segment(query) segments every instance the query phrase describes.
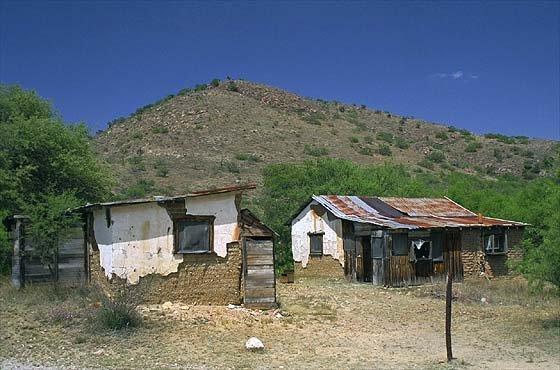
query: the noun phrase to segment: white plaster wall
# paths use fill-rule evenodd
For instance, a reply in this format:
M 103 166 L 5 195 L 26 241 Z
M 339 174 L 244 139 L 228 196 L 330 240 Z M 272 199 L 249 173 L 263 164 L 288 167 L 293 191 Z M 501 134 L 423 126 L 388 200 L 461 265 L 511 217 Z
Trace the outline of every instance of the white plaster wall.
M 100 262 L 107 276 L 111 278 L 113 274 L 128 281 L 131 285 L 138 283 L 140 277 L 153 273 L 167 275 L 177 271 L 178 265 L 183 261 L 183 255 L 173 255 L 173 226 L 172 221 L 165 209 L 155 203 L 144 203 L 124 206 L 111 207 L 111 226 L 107 229 L 105 210 L 99 210 L 94 213 L 94 230 L 96 239 L 100 252 Z
M 111 226 L 107 228 L 105 209 L 98 209 L 93 211 L 95 236 L 100 252 L 100 263 L 107 277 L 111 278 L 114 274 L 132 284 L 137 284 L 140 278 L 152 273 L 166 275 L 178 271 L 178 266 L 183 260 L 183 254 L 174 254 L 174 240 L 173 223 L 165 208 L 154 203 L 140 203 L 142 204 L 124 205 L 111 207 Z M 227 253 L 227 243 L 239 240 L 239 230 L 237 220 L 238 211 L 236 207 L 234 194 L 221 194 L 189 198 L 186 199 L 187 214 L 197 215 L 214 216 L 214 239 L 213 248 L 215 253 L 224 258 Z
M 310 242 L 308 233 L 320 232 L 324 232 L 323 239 L 323 255 L 330 255 L 344 265 L 344 258 L 342 234 L 342 223 L 340 219 L 329 221 L 326 211 L 322 216 L 318 216 L 310 207 L 315 202 L 311 202 L 292 222 L 291 226 L 292 244 L 292 252 L 294 261 L 301 262 L 303 267 L 307 265 L 310 253 Z
M 231 242 L 239 240 L 239 231 L 237 219 L 238 211 L 235 202 L 235 194 L 230 193 L 226 194 L 220 194 L 196 197 L 186 198 L 186 204 L 187 214 L 194 215 L 211 215 L 215 216 L 214 225 L 214 241 L 213 246 L 214 252 L 219 256 L 224 258 L 227 254 L 227 244 Z

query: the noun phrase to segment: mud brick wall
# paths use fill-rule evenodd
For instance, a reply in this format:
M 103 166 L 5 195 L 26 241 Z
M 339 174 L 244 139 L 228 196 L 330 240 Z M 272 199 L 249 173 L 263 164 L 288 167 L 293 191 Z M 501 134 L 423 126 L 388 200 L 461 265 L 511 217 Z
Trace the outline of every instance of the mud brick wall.
M 481 270 L 481 264 L 483 264 L 485 254 L 482 250 L 482 235 L 480 229 L 463 229 L 461 232 L 461 238 L 462 256 L 464 275 L 467 276 L 476 276 L 480 274 Z
M 198 254 L 183 254 L 184 260 L 178 267 L 178 271 L 165 276 L 153 274 L 141 278 L 139 284 L 130 287 L 139 291 L 145 303 L 181 302 L 189 304 L 213 305 L 241 304 L 242 298 L 241 290 L 242 268 L 241 248 L 238 242 L 228 244 L 227 256 L 223 258 L 212 253 Z M 99 262 L 99 252 L 94 252 L 92 256 L 91 270 L 92 282 L 99 284 L 107 293 L 114 293 L 116 289 L 121 289 L 125 280 L 115 277 L 109 280 L 103 272 Z
M 521 246 L 524 231 L 523 228 L 506 229 L 508 245 L 508 249 L 507 254 L 501 255 L 486 255 L 483 245 L 482 234 L 481 229 L 469 229 L 463 230 L 461 234 L 462 248 L 462 256 L 465 275 L 478 276 L 482 272 L 488 276 L 501 276 L 506 275 L 510 272 L 508 268 L 508 260 L 520 260 L 523 256 L 523 252 Z
M 322 256 L 310 256 L 306 267 L 304 269 L 301 263 L 295 262 L 294 274 L 296 279 L 299 277 L 311 277 L 334 278 L 344 278 L 344 270 L 339 261 L 328 255 Z

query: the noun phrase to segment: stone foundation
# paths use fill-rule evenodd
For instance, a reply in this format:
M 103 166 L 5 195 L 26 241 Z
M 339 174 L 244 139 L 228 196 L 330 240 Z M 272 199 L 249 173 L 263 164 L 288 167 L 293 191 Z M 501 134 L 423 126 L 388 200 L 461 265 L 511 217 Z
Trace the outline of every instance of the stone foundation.
M 222 258 L 213 253 L 197 254 L 184 254 L 184 260 L 178 267 L 178 271 L 165 276 L 154 274 L 142 277 L 138 284 L 129 286 L 139 291 L 145 303 L 181 302 L 189 304 L 217 305 L 238 304 L 242 302 L 241 284 L 242 276 L 242 264 L 241 249 L 238 242 L 228 244 L 226 257 Z M 100 285 L 106 292 L 110 293 L 123 286 L 124 280 L 114 276 L 111 280 L 107 278 L 100 264 L 98 251 L 94 251 L 91 260 L 91 272 L 92 282 Z
M 304 268 L 301 263 L 295 262 L 294 272 L 296 280 L 299 277 L 311 277 L 334 278 L 344 278 L 344 269 L 340 262 L 332 257 L 327 255 L 323 256 L 310 256 L 306 267 Z

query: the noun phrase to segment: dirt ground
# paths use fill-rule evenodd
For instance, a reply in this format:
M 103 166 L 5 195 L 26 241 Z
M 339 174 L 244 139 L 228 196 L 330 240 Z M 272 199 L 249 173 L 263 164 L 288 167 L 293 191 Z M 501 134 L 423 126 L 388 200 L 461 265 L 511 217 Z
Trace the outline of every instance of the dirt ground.
M 138 307 L 144 318 L 141 327 L 118 332 L 101 331 L 89 325 L 87 317 L 97 302 L 84 290 L 55 292 L 50 288 L 36 286 L 18 292 L 11 289 L 5 280 L 0 284 L 0 369 L 53 368 L 81 369 L 86 368 L 183 368 L 204 369 L 211 368 L 290 369 L 294 368 L 351 369 L 393 368 L 420 369 L 560 369 L 560 301 L 556 295 L 530 295 L 523 279 L 516 279 L 477 280 L 455 285 L 453 313 L 453 348 L 456 359 L 448 365 L 445 361 L 444 312 L 443 286 L 426 286 L 418 288 L 387 289 L 335 280 L 299 279 L 296 284 L 278 284 L 279 310 L 262 311 L 212 306 L 188 306 L 170 303 Z M 266 344 L 263 352 L 249 352 L 243 347 L 250 336 L 259 337 Z

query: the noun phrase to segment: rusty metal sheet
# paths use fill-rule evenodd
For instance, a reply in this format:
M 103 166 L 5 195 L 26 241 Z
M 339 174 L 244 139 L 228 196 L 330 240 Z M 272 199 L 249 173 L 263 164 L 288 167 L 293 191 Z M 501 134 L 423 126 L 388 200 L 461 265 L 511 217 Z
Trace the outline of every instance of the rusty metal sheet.
M 417 217 L 424 216 L 449 217 L 463 217 L 476 216 L 476 214 L 465 208 L 448 198 L 407 198 L 385 197 L 378 198 L 383 202 L 403 213 L 409 216 Z
M 322 195 L 312 197 L 312 199 L 323 206 L 337 217 L 345 220 L 376 225 L 383 228 L 416 230 L 416 229 L 473 227 L 511 226 L 525 226 L 529 224 L 477 215 L 448 198 L 378 198 L 383 202 L 388 199 L 387 205 L 399 210 L 404 215 L 395 217 L 388 216 L 384 205 L 383 214 L 371 205 L 377 204 L 370 201 L 366 202 L 359 197 L 350 196 Z M 418 209 L 414 209 L 412 205 L 418 205 Z M 434 205 L 433 212 L 429 205 Z M 397 205 L 400 209 L 393 207 Z

